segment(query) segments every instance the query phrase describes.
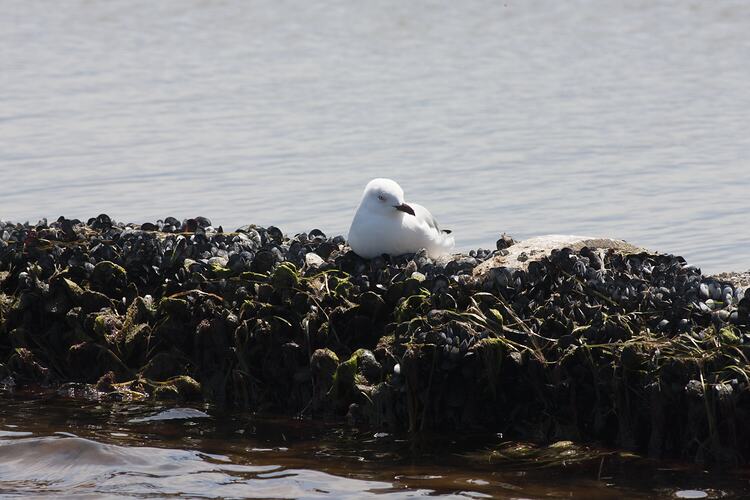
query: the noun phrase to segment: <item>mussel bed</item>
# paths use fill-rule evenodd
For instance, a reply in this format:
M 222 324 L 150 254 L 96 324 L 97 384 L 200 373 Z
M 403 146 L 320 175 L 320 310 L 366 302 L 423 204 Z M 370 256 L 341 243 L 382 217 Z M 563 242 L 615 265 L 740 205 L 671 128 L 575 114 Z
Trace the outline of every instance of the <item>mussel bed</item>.
M 353 424 L 395 430 L 488 431 L 544 442 L 567 440 L 597 442 L 658 457 L 680 457 L 698 461 L 746 462 L 750 456 L 750 295 L 736 283 L 706 276 L 677 256 L 647 253 L 629 254 L 592 248 L 555 250 L 549 256 L 517 268 L 499 267 L 480 275 L 473 271 L 483 261 L 505 251 L 509 238 L 500 238 L 496 250 L 479 250 L 436 262 L 424 253 L 365 261 L 349 250 L 343 237 L 328 237 L 319 229 L 289 237 L 274 227 L 246 226 L 227 233 L 202 216 L 181 221 L 172 217 L 143 225 L 116 223 L 104 214 L 84 222 L 60 217 L 58 221 L 20 224 L 0 221 L 0 390 L 7 393 L 26 387 L 44 387 L 67 396 L 119 400 L 151 398 L 206 401 L 223 407 L 285 413 L 307 418 L 346 418 Z

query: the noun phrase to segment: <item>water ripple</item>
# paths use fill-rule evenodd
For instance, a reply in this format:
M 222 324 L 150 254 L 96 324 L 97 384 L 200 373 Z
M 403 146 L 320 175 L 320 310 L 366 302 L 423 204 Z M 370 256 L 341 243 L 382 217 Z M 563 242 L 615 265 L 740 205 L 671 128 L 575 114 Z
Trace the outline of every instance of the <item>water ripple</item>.
M 398 178 L 410 198 L 429 207 L 445 227 L 451 227 L 461 248 L 492 247 L 501 230 L 521 238 L 546 233 L 577 233 L 621 237 L 640 245 L 681 254 L 706 271 L 750 269 L 745 215 L 748 211 L 750 128 L 750 42 L 746 35 L 750 12 L 741 1 L 698 3 L 673 0 L 662 2 L 471 2 L 437 3 L 388 1 L 356 6 L 343 0 L 295 4 L 269 1 L 208 3 L 196 1 L 94 3 L 78 0 L 56 10 L 35 2 L 11 2 L 0 19 L 0 41 L 4 47 L 0 163 L 0 218 L 24 221 L 61 216 L 87 218 L 103 212 L 127 222 L 204 215 L 229 229 L 249 223 L 274 224 L 291 233 L 317 228 L 344 235 L 364 184 L 374 176 Z

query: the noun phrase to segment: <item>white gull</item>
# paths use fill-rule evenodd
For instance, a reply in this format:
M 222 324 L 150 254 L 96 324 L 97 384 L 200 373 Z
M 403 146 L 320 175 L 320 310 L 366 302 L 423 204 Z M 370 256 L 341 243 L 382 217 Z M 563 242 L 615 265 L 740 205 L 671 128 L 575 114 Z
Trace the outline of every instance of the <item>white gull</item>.
M 382 254 L 397 255 L 417 252 L 424 247 L 432 259 L 450 252 L 454 245 L 454 238 L 445 230 L 441 230 L 431 213 L 424 207 L 418 204 L 405 202 L 403 190 L 394 180 L 382 178 L 378 178 L 370 181 L 365 188 L 362 198 L 353 219 L 348 235 L 349 244 L 354 252 L 364 258 L 372 258 Z

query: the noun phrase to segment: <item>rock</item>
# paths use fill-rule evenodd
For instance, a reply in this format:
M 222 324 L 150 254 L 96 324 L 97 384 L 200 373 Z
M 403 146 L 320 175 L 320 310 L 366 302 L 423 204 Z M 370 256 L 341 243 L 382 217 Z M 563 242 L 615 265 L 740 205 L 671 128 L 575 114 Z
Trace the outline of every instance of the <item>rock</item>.
M 496 246 L 497 250 L 503 250 L 508 248 L 516 243 L 513 238 L 506 234 L 507 233 L 503 233 L 497 241 Z
M 480 249 L 430 260 L 426 252 L 364 260 L 349 250 L 343 237 L 328 237 L 318 229 L 288 237 L 275 227 L 246 226 L 232 233 L 214 229 L 206 218 L 164 219 L 150 225 L 121 224 L 103 214 L 85 224 L 64 218 L 35 225 L 0 222 L 0 332 L 0 387 L 22 388 L 50 384 L 73 397 L 125 400 L 130 398 L 195 399 L 221 407 L 306 415 L 348 416 L 353 423 L 413 431 L 505 429 L 534 440 L 572 436 L 662 453 L 694 453 L 698 442 L 705 451 L 716 445 L 706 434 L 705 408 L 717 411 L 716 432 L 722 445 L 730 442 L 743 459 L 750 457 L 743 421 L 750 382 L 741 374 L 750 341 L 750 298 L 739 277 L 706 276 L 679 257 L 649 252 L 617 240 L 554 236 L 517 242 L 505 234 L 494 250 Z M 706 364 L 693 362 L 707 353 Z
M 370 385 L 374 385 L 380 382 L 382 377 L 382 368 L 380 364 L 376 359 L 374 355 L 371 351 L 363 349 L 363 350 L 358 351 L 357 362 L 358 371 Z
M 173 400 L 198 401 L 202 399 L 202 392 L 201 385 L 191 377 L 183 375 L 171 378 L 163 382 L 151 382 L 153 397 L 158 400 Z
M 310 362 L 311 373 L 314 390 L 314 396 L 319 404 L 332 387 L 333 382 L 333 378 L 339 364 L 339 358 L 334 352 L 328 349 L 317 349 L 312 355 Z
M 106 295 L 111 298 L 119 298 L 123 296 L 127 287 L 127 274 L 124 268 L 112 262 L 106 261 L 102 261 L 95 266 L 91 276 L 91 284 L 93 289 Z
M 308 252 L 305 256 L 305 263 L 308 268 L 315 268 L 319 267 L 325 263 L 324 259 L 316 253 L 312 252 Z
M 567 247 L 575 251 L 586 247 L 590 249 L 612 249 L 624 253 L 637 253 L 644 250 L 621 240 L 568 235 L 549 235 L 531 238 L 514 244 L 508 248 L 509 254 L 496 256 L 478 265 L 473 272 L 475 276 L 485 276 L 490 269 L 497 267 L 517 267 L 526 270 L 530 262 L 537 261 L 550 255 L 552 250 Z M 526 260 L 518 260 L 523 253 Z
M 23 380 L 38 382 L 46 382 L 49 376 L 49 369 L 37 361 L 33 353 L 29 350 L 25 348 L 16 348 L 14 354 L 11 355 L 7 363 L 7 368 L 14 374 Z
M 96 383 L 102 376 L 108 372 L 113 372 L 115 380 L 122 381 L 132 378 L 132 373 L 112 351 L 101 345 L 91 342 L 86 342 L 71 347 L 68 353 L 67 365 L 74 375 L 77 380 L 89 383 Z
M 177 352 L 161 352 L 152 357 L 144 367 L 140 371 L 140 375 L 147 379 L 155 381 L 165 381 L 171 378 L 176 377 L 185 372 L 186 365 L 189 364 L 185 356 Z

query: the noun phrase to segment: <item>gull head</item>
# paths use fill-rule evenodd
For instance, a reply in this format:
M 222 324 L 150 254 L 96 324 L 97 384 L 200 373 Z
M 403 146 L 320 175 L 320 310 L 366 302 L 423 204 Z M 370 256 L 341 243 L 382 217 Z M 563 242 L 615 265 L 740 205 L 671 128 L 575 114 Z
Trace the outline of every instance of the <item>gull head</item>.
M 378 178 L 370 181 L 365 188 L 360 206 L 372 213 L 381 213 L 385 215 L 390 214 L 395 216 L 407 214 L 414 216 L 415 214 L 413 208 L 405 203 L 403 190 L 394 180 L 383 178 Z

